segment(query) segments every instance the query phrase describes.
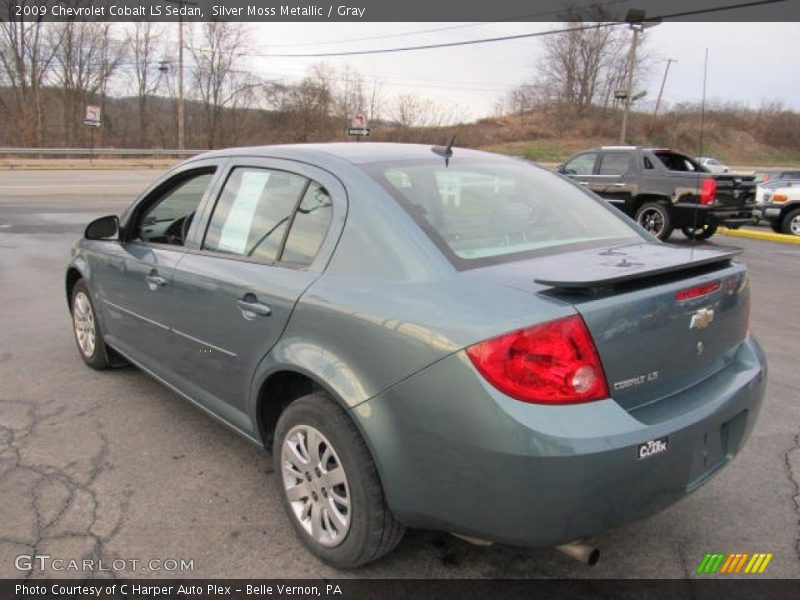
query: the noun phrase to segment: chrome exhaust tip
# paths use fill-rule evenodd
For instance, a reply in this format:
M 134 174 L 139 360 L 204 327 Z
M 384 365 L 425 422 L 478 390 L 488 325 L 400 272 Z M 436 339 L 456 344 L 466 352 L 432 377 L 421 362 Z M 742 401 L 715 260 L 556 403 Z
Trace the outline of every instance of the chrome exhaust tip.
M 564 554 L 573 558 L 589 566 L 594 566 L 599 561 L 600 553 L 599 549 L 595 546 L 578 541 L 574 541 L 563 545 L 555 546 L 556 549 Z
M 493 546 L 494 542 L 460 534 L 451 532 L 451 535 L 474 545 L 479 546 Z

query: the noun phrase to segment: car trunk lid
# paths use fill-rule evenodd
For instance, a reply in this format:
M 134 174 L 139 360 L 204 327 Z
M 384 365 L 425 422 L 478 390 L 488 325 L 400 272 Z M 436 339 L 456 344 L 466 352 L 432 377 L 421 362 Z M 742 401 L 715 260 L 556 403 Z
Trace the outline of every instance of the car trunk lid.
M 490 276 L 494 281 L 532 292 L 553 301 L 570 304 L 582 317 L 590 332 L 602 362 L 611 396 L 628 411 L 664 399 L 713 375 L 729 363 L 747 333 L 749 314 L 749 293 L 745 267 L 732 262 L 738 250 L 681 248 L 658 243 L 644 243 L 582 250 L 492 267 Z
M 583 318 L 593 338 L 605 371 L 611 396 L 626 409 L 633 409 L 667 397 L 716 373 L 728 363 L 747 332 L 749 305 L 746 272 L 742 266 L 730 263 L 738 251 L 677 248 L 661 244 L 639 244 L 592 252 L 570 253 L 559 258 L 561 277 L 551 270 L 535 277 L 538 283 L 551 286 L 549 294 L 571 303 Z

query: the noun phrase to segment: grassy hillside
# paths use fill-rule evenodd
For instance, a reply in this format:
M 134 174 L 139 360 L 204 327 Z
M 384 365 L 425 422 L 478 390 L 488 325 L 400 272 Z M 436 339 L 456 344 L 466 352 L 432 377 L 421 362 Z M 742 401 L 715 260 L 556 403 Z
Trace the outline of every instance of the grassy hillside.
M 458 127 L 459 144 L 515 155 L 542 162 L 559 162 L 576 152 L 593 146 L 618 144 L 621 122 L 619 111 L 596 113 L 579 117 L 557 111 L 539 111 L 526 114 L 487 119 Z M 702 155 L 714 156 L 730 165 L 787 166 L 800 166 L 800 115 L 789 111 L 755 111 L 742 109 L 707 110 L 703 127 Z M 650 114 L 632 113 L 628 141 L 635 144 L 669 147 L 695 156 L 700 153 L 701 114 L 695 108 L 667 113 L 654 121 Z M 442 132 L 436 137 L 437 141 L 445 137 Z

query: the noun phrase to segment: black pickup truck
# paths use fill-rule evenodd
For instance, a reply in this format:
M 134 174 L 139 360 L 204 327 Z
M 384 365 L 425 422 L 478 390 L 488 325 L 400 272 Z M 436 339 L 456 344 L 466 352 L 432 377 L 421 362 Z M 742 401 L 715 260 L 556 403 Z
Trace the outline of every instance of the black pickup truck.
M 569 159 L 558 168 L 558 172 L 570 177 L 609 201 L 659 238 L 665 241 L 677 226 L 688 238 L 709 239 L 716 231 L 719 224 L 734 228 L 754 222 L 752 212 L 755 205 L 755 177 L 732 174 L 712 174 L 690 157 L 672 150 L 629 146 L 605 146 L 580 152 Z

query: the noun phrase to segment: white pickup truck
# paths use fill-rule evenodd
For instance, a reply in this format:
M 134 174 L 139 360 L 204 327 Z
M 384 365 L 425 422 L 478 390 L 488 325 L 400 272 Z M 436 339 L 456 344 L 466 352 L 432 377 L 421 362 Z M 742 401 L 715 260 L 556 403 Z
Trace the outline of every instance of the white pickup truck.
M 768 221 L 775 232 L 800 236 L 800 183 L 787 182 L 786 186 L 764 191 L 754 209 L 754 214 L 757 218 Z

